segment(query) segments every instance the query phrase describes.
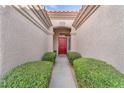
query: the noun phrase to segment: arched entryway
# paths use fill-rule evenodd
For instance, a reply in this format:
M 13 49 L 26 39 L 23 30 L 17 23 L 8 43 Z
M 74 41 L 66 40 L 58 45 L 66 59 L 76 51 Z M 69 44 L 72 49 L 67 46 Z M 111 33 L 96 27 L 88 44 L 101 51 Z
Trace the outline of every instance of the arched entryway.
M 57 28 L 53 28 L 54 32 L 53 39 L 53 47 L 55 52 L 56 50 L 57 54 L 67 54 L 67 53 L 70 49 L 71 45 L 70 47 L 71 43 L 70 45 L 71 41 L 71 36 L 70 38 L 71 34 L 70 36 L 71 28 L 65 27 L 55 27 Z

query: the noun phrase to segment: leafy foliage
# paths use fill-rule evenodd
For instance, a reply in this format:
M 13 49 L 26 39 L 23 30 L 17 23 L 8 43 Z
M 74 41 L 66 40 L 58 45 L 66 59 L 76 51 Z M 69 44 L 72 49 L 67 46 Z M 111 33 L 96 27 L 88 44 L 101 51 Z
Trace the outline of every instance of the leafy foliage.
M 0 81 L 0 87 L 9 88 L 44 88 L 48 87 L 50 78 L 51 78 L 52 67 L 53 63 L 52 62 L 44 61 L 36 61 L 38 62 L 33 62 L 24 64 L 19 66 L 15 68 L 11 71 L 1 80 Z
M 110 88 L 110 87 L 114 88 L 118 87 L 119 88 L 124 87 L 124 75 L 119 72 L 113 67 L 110 65 L 105 63 L 105 62 L 91 58 L 81 58 L 76 60 L 75 60 L 73 64 L 74 66 L 75 71 L 77 80 L 79 87 L 98 88 Z
M 69 52 L 68 51 L 67 56 L 69 60 L 69 63 L 70 61 L 73 65 L 73 61 L 76 59 L 81 58 L 81 55 L 79 53 L 75 52 Z
M 56 57 L 56 53 L 54 52 L 48 52 L 44 54 L 42 58 L 43 61 L 48 61 L 55 62 Z

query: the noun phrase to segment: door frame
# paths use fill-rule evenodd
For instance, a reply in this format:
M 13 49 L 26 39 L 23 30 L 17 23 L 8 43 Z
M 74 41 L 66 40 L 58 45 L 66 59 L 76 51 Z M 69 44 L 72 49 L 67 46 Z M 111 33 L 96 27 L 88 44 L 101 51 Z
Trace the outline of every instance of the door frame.
M 67 41 L 68 38 L 64 36 L 59 36 L 58 39 L 58 56 L 59 54 L 59 38 L 65 38 L 66 40 L 66 53 L 63 55 L 66 55 L 68 50 L 68 39 Z

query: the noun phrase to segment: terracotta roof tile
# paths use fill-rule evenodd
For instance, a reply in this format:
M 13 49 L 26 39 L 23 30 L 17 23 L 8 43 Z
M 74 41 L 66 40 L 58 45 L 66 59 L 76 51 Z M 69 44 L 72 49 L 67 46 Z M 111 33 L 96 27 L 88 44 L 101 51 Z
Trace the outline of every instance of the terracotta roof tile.
M 59 14 L 64 13 L 78 13 L 78 11 L 49 11 L 46 13 L 52 13 L 50 14 L 57 13 L 61 13 Z

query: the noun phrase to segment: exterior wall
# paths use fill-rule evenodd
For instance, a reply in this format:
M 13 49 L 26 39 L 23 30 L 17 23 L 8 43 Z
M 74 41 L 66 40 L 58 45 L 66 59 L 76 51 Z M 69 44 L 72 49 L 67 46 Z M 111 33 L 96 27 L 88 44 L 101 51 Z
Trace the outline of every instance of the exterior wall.
M 77 37 L 77 33 L 75 32 L 78 32 L 74 30 L 76 29 L 72 28 L 71 35 L 71 51 L 77 51 L 77 46 L 78 42 Z
M 4 74 L 10 70 L 11 69 L 15 67 L 20 64 L 22 64 L 29 61 L 40 60 L 43 54 L 47 51 L 48 51 L 48 38 L 47 34 L 46 34 L 38 28 L 28 20 L 19 13 L 14 9 L 11 7 L 7 7 L 1 10 L 4 13 L 0 13 L 1 19 L 2 25 L 1 23 L 2 30 L 0 30 L 0 33 L 2 33 L 2 42 L 0 46 L 1 49 L 2 47 L 2 61 L 0 61 L 1 63 L 1 72 L 0 76 Z
M 59 27 L 63 26 L 66 27 L 70 27 L 71 29 L 73 20 L 51 20 L 53 24 L 54 27 Z
M 54 52 L 53 51 L 53 35 L 48 35 L 48 51 Z
M 48 35 L 48 51 L 49 51 L 53 52 L 54 48 L 53 50 L 53 33 L 54 35 L 53 31 L 53 27 L 51 26 L 48 31 L 51 33 Z
M 55 49 L 58 54 L 58 36 L 55 36 L 54 34 L 54 38 L 53 45 L 54 45 L 53 47 L 54 51 Z
M 77 45 L 78 41 L 77 43 L 77 38 L 76 34 L 73 34 L 72 32 L 71 37 L 71 51 L 77 51 Z
M 1 65 L 2 59 L 2 55 L 1 42 L 1 30 L 2 32 L 1 24 L 1 20 L 0 23 L 0 75 L 1 73 L 1 67 L 2 63 Z M 1 19 L 1 13 L 2 15 L 1 6 L 0 8 L 0 21 Z
M 85 21 L 85 22 L 77 31 L 78 49 L 78 53 L 79 51 L 82 55 L 83 56 L 88 57 L 92 57 L 103 60 L 107 61 L 108 63 L 113 65 L 115 67 L 120 71 L 123 73 L 124 73 L 124 11 L 124 6 L 100 6 L 91 17 L 87 18 L 89 19 Z

